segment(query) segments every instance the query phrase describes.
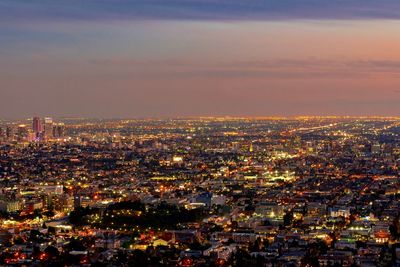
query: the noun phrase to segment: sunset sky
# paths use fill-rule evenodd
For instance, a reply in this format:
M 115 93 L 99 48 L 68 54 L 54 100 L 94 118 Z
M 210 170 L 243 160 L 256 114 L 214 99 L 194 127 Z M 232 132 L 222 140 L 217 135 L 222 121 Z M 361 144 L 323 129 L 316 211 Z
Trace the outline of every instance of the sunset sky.
M 368 115 L 400 115 L 400 1 L 396 0 L 219 0 L 22 0 L 0 0 L 0 118 L 18 118 L 34 116 L 71 116 L 127 118 L 141 117 L 214 116 Z

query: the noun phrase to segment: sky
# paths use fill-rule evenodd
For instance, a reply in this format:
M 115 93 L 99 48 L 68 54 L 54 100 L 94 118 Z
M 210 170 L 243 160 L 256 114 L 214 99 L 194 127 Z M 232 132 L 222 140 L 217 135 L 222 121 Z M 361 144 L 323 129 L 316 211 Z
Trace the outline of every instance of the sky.
M 150 0 L 0 0 L 0 118 L 21 118 L 35 116 L 113 118 L 213 116 L 284 116 L 307 115 L 347 115 L 360 116 L 375 115 L 400 116 L 400 0 Z

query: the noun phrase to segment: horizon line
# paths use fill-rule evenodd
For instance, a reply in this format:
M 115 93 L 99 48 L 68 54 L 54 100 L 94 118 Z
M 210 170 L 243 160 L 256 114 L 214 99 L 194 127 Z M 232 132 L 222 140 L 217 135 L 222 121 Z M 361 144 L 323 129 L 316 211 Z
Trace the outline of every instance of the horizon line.
M 198 120 L 207 119 L 211 120 L 213 119 L 218 120 L 222 119 L 243 120 L 249 119 L 256 120 L 286 120 L 317 119 L 391 119 L 400 120 L 400 115 L 396 116 L 390 115 L 327 115 L 302 115 L 298 115 L 282 116 L 283 115 L 265 116 L 233 116 L 229 115 L 213 116 L 208 115 L 208 116 L 201 115 L 197 116 L 152 116 L 144 117 L 146 116 L 134 117 L 94 117 L 72 116 L 53 116 L 49 115 L 43 116 L 35 116 L 20 118 L 0 118 L 0 121 L 6 122 L 9 121 L 32 120 L 33 117 L 40 117 L 42 118 L 49 117 L 61 120 L 118 120 L 136 120 L 140 121 L 151 120 L 186 120 L 193 119 Z

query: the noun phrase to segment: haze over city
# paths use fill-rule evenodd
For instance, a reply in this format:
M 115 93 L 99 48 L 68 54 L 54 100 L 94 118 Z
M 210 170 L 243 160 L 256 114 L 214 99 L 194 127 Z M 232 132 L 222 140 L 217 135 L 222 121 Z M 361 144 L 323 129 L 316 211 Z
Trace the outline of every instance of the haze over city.
M 31 266 L 112 267 L 384 267 L 400 266 L 400 0 L 0 0 L 0 266 L 13 267 Z
M 141 1 L 98 1 L 64 0 L 54 1 L 2 0 L 0 6 L 0 113 L 3 118 L 24 118 L 35 114 L 39 116 L 114 118 L 197 116 L 264 116 L 321 115 L 383 115 L 398 116 L 400 112 L 399 72 L 400 68 L 400 2 L 391 0 L 375 1 L 308 1 L 304 0 L 290 1 L 209 1 L 191 0 L 163 1 L 159 0 Z

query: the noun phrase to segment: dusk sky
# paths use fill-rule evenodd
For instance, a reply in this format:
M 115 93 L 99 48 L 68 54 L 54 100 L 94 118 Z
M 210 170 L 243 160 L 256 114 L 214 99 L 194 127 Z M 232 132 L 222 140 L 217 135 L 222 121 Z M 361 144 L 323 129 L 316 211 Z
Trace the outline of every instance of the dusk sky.
M 0 118 L 18 118 L 34 116 L 73 116 L 119 118 L 194 116 L 226 116 L 359 115 L 400 115 L 400 0 L 159 0 L 0 0 Z

